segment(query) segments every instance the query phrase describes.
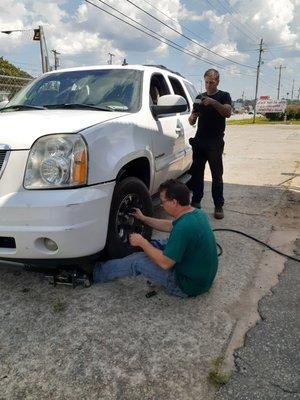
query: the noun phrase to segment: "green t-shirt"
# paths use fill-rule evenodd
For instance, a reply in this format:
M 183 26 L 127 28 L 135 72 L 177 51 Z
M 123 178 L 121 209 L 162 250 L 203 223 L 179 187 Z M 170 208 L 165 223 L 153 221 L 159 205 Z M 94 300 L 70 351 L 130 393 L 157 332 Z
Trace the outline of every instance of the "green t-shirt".
M 208 219 L 205 213 L 198 209 L 184 214 L 173 222 L 173 228 L 164 251 L 164 255 L 175 261 L 175 274 L 177 282 L 182 291 L 191 296 L 195 296 L 208 291 L 211 286 L 217 271 L 218 261 L 216 244 L 214 235 L 209 224 Z

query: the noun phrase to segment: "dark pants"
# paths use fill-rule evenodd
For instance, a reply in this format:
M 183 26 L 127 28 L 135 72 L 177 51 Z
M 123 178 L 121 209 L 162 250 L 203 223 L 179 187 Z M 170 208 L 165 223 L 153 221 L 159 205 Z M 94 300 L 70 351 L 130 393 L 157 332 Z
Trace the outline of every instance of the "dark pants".
M 223 188 L 223 166 L 222 157 L 224 145 L 217 148 L 212 148 L 198 143 L 192 142 L 193 152 L 193 162 L 190 171 L 192 177 L 187 183 L 187 185 L 193 192 L 192 202 L 200 202 L 203 196 L 204 188 L 204 173 L 206 162 L 208 162 L 211 171 L 212 179 L 212 195 L 215 207 L 220 207 L 224 205 Z

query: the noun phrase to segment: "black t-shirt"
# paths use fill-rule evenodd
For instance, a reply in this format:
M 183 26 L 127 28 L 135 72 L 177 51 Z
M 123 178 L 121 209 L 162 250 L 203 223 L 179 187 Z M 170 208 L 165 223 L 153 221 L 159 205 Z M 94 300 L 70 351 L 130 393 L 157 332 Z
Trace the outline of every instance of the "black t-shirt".
M 199 112 L 198 122 L 198 126 L 195 138 L 199 144 L 209 145 L 211 147 L 218 147 L 224 144 L 223 140 L 225 128 L 225 117 L 222 117 L 218 111 L 211 106 L 206 106 L 203 104 L 195 104 L 194 107 L 195 111 Z M 231 105 L 231 98 L 229 93 L 219 90 L 213 95 L 208 96 L 206 92 L 201 95 L 197 95 L 196 99 L 201 99 L 201 96 L 209 97 L 216 100 L 222 104 L 227 104 Z

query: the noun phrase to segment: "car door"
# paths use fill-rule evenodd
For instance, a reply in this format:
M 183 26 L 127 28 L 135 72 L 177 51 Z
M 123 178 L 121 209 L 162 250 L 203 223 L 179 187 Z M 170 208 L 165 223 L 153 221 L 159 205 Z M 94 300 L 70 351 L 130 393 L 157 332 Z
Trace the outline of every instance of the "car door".
M 186 112 L 177 115 L 178 120 L 177 124 L 180 126 L 181 130 L 180 134 L 182 135 L 183 145 L 185 154 L 182 160 L 182 173 L 189 169 L 192 161 L 192 149 L 189 143 L 189 139 L 195 136 L 196 130 L 196 126 L 191 126 L 188 120 L 191 110 L 193 100 L 190 98 L 189 93 L 185 88 L 183 84 L 178 79 L 173 76 L 168 76 L 169 80 L 171 84 L 174 94 L 180 95 L 180 96 L 184 97 L 187 102 L 188 106 Z
M 167 115 L 161 115 L 155 118 L 156 134 L 153 135 L 153 152 L 155 161 L 156 181 L 157 184 L 167 179 L 174 178 L 181 175 L 183 159 L 185 155 L 185 149 L 184 130 L 178 114 L 169 114 Z M 170 89 L 165 78 L 162 74 L 157 73 L 152 75 L 150 83 L 150 106 L 156 102 L 159 97 L 170 93 Z

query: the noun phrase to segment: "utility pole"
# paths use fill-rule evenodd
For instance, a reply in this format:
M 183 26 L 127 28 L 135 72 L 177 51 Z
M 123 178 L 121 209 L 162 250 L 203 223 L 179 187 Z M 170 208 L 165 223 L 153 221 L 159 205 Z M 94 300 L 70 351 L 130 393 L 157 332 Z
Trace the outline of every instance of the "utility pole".
M 298 93 L 297 100 L 299 100 L 300 94 L 300 86 L 298 89 Z
M 281 77 L 281 73 L 282 69 L 285 69 L 286 67 L 282 65 L 278 66 L 280 67 L 275 67 L 275 69 L 279 69 L 279 78 L 278 82 L 277 95 L 277 100 L 279 100 L 280 94 L 280 87 Z
M 264 51 L 262 47 L 263 43 L 263 39 L 261 39 L 260 43 L 259 52 L 259 56 L 257 69 L 256 84 L 255 94 L 254 105 L 253 122 L 254 123 L 255 123 L 256 111 L 257 98 L 258 90 L 258 86 L 260 70 L 262 54 L 263 50 Z
M 59 59 L 58 55 L 60 55 L 60 53 L 59 52 L 55 50 L 51 50 L 52 53 L 53 51 L 54 57 L 54 68 L 56 71 L 59 67 Z
M 41 55 L 42 71 L 44 73 L 50 71 L 49 59 L 47 46 L 43 29 L 42 25 L 41 27 L 40 25 L 38 29 L 34 29 L 34 35 L 33 40 L 36 40 L 40 42 L 40 51 Z
M 293 100 L 294 90 L 294 84 L 295 80 L 293 79 L 292 87 L 291 96 L 291 100 Z
M 113 57 L 116 56 L 114 54 L 109 52 L 108 54 L 109 56 L 108 64 L 111 65 L 113 64 L 112 59 L 113 61 Z

